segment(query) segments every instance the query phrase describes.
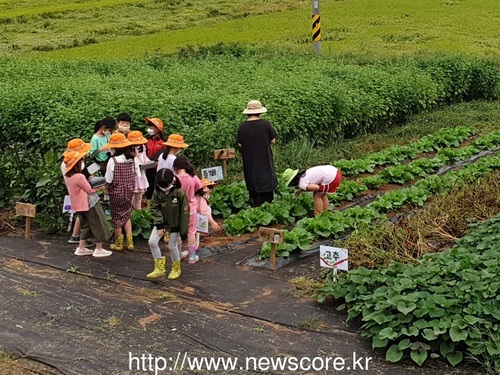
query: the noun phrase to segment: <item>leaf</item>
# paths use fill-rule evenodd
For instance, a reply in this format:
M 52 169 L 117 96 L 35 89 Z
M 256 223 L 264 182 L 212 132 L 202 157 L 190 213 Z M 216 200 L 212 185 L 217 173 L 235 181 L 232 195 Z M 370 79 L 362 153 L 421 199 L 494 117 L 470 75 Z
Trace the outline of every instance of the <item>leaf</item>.
M 463 353 L 460 351 L 455 351 L 447 354 L 446 357 L 452 366 L 455 366 L 463 360 Z
M 455 351 L 455 345 L 452 343 L 442 342 L 439 349 L 442 356 L 445 357 L 450 353 L 454 351 Z
M 379 337 L 381 340 L 386 339 L 393 339 L 397 337 L 398 335 L 398 333 L 394 331 L 392 327 L 387 327 L 380 331 L 379 336 Z
M 409 348 L 411 346 L 411 342 L 410 339 L 402 339 L 398 344 L 399 349 L 402 350 Z
M 386 353 L 386 360 L 394 363 L 400 361 L 402 358 L 404 353 L 399 348 L 397 345 L 392 345 L 388 350 Z
M 381 339 L 377 336 L 374 336 L 372 340 L 372 347 L 373 349 L 377 348 L 381 348 L 386 347 L 389 340 L 387 339 Z
M 409 302 L 407 303 L 403 301 L 400 301 L 397 306 L 397 309 L 402 313 L 405 315 L 414 310 L 417 306 L 414 302 Z
M 468 334 L 466 330 L 459 329 L 458 327 L 454 326 L 449 330 L 449 334 L 452 341 L 457 342 L 466 340 L 468 336 Z
M 428 352 L 424 349 L 420 347 L 416 350 L 412 350 L 410 353 L 410 356 L 414 362 L 416 362 L 420 367 L 424 363 L 427 358 L 428 354 Z
M 40 187 L 44 186 L 48 183 L 49 183 L 51 179 L 50 176 L 46 176 L 42 178 L 37 182 L 36 187 Z

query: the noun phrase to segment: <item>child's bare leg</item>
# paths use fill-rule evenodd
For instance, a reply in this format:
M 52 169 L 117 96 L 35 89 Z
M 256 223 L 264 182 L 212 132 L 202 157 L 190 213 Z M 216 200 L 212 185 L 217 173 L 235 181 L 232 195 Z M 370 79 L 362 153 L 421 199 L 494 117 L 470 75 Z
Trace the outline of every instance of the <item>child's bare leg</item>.
M 323 211 L 323 200 L 322 195 L 321 193 L 313 192 L 313 198 L 314 204 L 315 216 Z
M 74 226 L 73 228 L 72 237 L 78 237 L 80 236 L 81 224 L 80 218 L 78 215 L 75 220 Z
M 329 202 L 327 194 L 324 194 L 322 198 L 323 202 L 323 211 L 328 211 L 329 206 Z

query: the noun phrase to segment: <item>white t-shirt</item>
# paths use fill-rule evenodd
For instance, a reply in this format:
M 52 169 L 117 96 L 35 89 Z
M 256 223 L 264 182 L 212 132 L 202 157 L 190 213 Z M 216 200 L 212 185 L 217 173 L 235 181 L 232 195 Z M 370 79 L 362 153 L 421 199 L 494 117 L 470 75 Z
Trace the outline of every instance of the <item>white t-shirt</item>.
M 114 177 L 114 173 L 115 161 L 112 159 L 116 159 L 117 162 L 120 163 L 126 162 L 128 160 L 124 154 L 114 157 L 110 158 L 107 165 L 105 177 L 106 181 L 106 183 L 112 183 Z M 137 179 L 141 177 L 140 162 L 137 158 L 134 158 L 136 180 Z
M 323 166 L 318 166 L 307 169 L 300 179 L 299 186 L 302 190 L 306 190 L 308 184 L 315 184 L 319 185 L 324 184 L 330 184 L 335 178 L 339 169 L 331 165 L 321 165 Z
M 165 159 L 163 159 L 163 154 L 161 154 L 158 158 L 157 170 L 164 169 L 162 168 L 171 169 L 169 170 L 173 171 L 173 164 L 176 158 L 176 156 L 172 154 L 167 156 L 167 158 Z

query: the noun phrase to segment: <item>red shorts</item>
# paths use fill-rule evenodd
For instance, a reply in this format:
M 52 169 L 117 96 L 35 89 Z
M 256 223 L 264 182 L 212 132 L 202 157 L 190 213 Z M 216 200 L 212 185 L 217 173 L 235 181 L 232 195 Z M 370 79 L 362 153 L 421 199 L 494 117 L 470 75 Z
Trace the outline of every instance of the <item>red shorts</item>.
M 342 175 L 339 169 L 337 172 L 337 174 L 333 181 L 328 185 L 328 189 L 327 193 L 335 193 L 338 188 L 340 185 L 342 179 Z

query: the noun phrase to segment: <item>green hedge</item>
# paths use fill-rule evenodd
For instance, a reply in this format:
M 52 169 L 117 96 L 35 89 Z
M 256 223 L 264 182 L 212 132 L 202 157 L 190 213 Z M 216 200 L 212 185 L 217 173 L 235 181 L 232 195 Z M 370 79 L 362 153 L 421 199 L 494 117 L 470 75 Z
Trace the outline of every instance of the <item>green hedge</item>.
M 20 151 L 16 155 L 28 155 L 33 160 L 42 160 L 46 152 L 63 150 L 68 140 L 77 136 L 89 141 L 95 120 L 124 111 L 133 115 L 133 127 L 144 130 L 144 117 L 158 116 L 164 120 L 167 133 L 181 132 L 191 146 L 186 152 L 198 167 L 206 167 L 214 148 L 234 147 L 238 124 L 245 119 L 241 112 L 249 99 L 260 99 L 269 110 L 265 117 L 272 121 L 278 132 L 280 143 L 308 135 L 319 145 L 331 143 L 336 138 L 385 129 L 389 124 L 400 123 L 411 114 L 437 104 L 476 99 L 495 99 L 500 97 L 500 70 L 492 60 L 461 55 L 448 55 L 418 60 L 406 60 L 365 64 L 337 61 L 333 57 L 307 56 L 268 56 L 249 54 L 238 57 L 229 53 L 216 56 L 192 57 L 155 55 L 141 61 L 99 62 L 94 61 L 57 63 L 0 59 L 0 146 L 5 149 L 13 144 Z M 25 200 L 36 203 L 35 186 L 39 177 L 37 173 L 24 173 L 26 166 L 32 167 L 31 162 L 10 155 L 1 156 L 0 208 L 15 194 L 22 195 Z

